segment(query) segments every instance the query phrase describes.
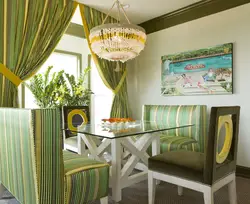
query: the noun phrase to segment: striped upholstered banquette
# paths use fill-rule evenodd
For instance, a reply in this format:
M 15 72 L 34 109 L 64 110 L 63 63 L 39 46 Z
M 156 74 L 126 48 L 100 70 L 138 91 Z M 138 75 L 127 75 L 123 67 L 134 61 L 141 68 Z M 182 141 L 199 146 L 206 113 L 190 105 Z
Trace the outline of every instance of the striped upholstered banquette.
M 153 121 L 159 124 L 164 124 L 176 126 L 188 124 L 194 124 L 194 126 L 187 128 L 176 129 L 165 131 L 161 133 L 161 152 L 170 151 L 184 148 L 190 150 L 200 152 L 204 152 L 204 148 L 205 144 L 206 136 L 207 107 L 204 105 L 144 105 L 143 110 L 142 119 L 148 121 Z
M 0 108 L 0 184 L 5 186 L 21 204 L 66 204 L 73 203 L 82 204 L 108 196 L 109 167 L 107 164 L 85 158 L 67 151 L 62 151 L 62 130 L 59 110 L 53 109 L 33 110 Z

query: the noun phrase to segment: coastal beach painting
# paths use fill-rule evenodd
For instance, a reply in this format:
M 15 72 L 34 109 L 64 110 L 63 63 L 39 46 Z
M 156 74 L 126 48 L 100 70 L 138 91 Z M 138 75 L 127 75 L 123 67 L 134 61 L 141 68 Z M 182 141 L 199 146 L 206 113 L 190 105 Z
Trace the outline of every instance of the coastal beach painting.
M 169 55 L 162 56 L 161 60 L 162 64 L 161 87 L 161 91 L 162 95 L 167 96 L 190 95 L 200 95 L 209 94 L 213 95 L 224 94 L 233 94 L 233 46 L 232 42 L 227 44 L 219 45 L 213 47 Z

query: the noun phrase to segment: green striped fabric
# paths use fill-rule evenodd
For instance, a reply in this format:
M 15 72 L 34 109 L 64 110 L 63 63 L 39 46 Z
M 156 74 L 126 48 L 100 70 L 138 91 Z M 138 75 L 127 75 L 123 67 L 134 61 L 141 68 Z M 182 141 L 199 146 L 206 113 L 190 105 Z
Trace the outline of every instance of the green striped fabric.
M 60 111 L 56 109 L 48 109 L 36 110 L 20 109 L 0 108 L 0 181 L 13 195 L 22 204 L 47 204 L 84 203 L 87 201 L 94 200 L 106 196 L 108 191 L 109 167 L 107 164 L 92 160 L 87 159 L 77 155 L 63 151 Z M 67 194 L 67 200 L 64 198 Z
M 65 180 L 66 204 L 83 204 L 99 199 L 108 195 L 109 173 L 109 165 L 77 155 L 68 151 L 64 151 L 64 160 L 65 172 L 66 176 Z
M 63 162 L 62 145 L 63 147 L 62 138 L 63 138 L 62 133 L 60 113 L 59 109 L 44 109 L 40 110 L 32 110 L 32 121 L 33 135 L 35 143 L 36 174 L 37 180 L 38 191 L 39 199 L 39 204 L 53 204 L 62 204 L 64 201 L 64 173 Z
M 131 112 L 129 106 L 128 99 L 127 84 L 127 80 L 125 79 L 119 91 L 115 96 L 113 100 L 113 101 L 111 109 L 110 117 L 113 118 L 126 118 L 131 117 Z
M 25 80 L 34 75 L 40 67 L 47 59 L 53 51 L 61 38 L 69 23 L 74 13 L 77 3 L 71 0 L 0 0 L 0 63 L 6 66 L 10 71 L 23 80 Z M 0 107 L 18 107 L 17 87 L 4 76 L 0 73 Z
M 173 136 L 162 135 L 160 138 L 161 146 L 161 153 L 168 151 L 172 151 L 182 149 L 192 150 L 193 145 L 194 146 L 196 150 L 198 147 L 197 141 L 195 139 L 187 137 Z
M 202 105 L 143 105 L 143 120 L 156 122 L 155 124 L 165 125 L 166 124 L 170 126 L 178 126 L 188 124 L 195 124 L 195 126 L 186 128 L 174 129 L 163 132 L 161 137 L 162 143 L 162 149 L 168 149 L 173 150 L 179 146 L 178 141 L 180 144 L 185 143 L 183 139 L 177 139 L 173 144 L 172 142 L 173 147 L 169 147 L 169 143 L 174 139 L 172 138 L 168 138 L 172 136 L 177 137 L 184 137 L 191 139 L 186 143 L 190 143 L 187 146 L 188 149 L 193 151 L 204 152 L 206 136 L 206 122 L 207 118 L 206 111 L 206 106 Z M 192 140 L 198 141 L 195 143 L 190 144 Z
M 0 175 L 0 181 L 15 197 L 21 203 L 25 204 L 38 203 L 38 195 L 36 169 L 34 141 L 32 125 L 32 116 L 31 111 L 26 110 L 10 109 L 6 109 L 0 108 Z
M 36 110 L 14 109 L 8 109 L 0 108 L 0 157 L 0 181 L 15 197 L 20 203 L 27 204 L 43 204 L 47 203 L 62 204 L 64 200 L 64 180 L 62 175 L 64 175 L 62 152 L 62 140 L 59 110 Z
M 162 153 L 168 151 L 173 151 L 183 149 L 193 151 L 193 147 L 194 145 L 194 149 L 197 150 L 199 145 L 195 139 L 187 137 L 172 136 L 168 136 L 164 134 L 163 133 L 160 137 L 160 153 Z M 152 146 L 150 146 L 147 151 L 149 155 L 152 155 Z M 141 136 L 138 136 L 134 138 L 137 139 Z

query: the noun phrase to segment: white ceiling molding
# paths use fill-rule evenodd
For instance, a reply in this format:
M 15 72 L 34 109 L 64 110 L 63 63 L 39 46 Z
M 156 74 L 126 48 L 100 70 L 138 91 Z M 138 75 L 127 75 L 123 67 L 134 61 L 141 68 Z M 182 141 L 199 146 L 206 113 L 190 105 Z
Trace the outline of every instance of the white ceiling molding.
M 122 5 L 123 4 L 129 4 L 129 8 L 125 10 L 127 14 L 132 23 L 138 24 L 152 19 L 165 14 L 179 9 L 197 2 L 202 1 L 200 0 L 121 0 Z M 82 3 L 105 13 L 107 13 L 110 8 L 114 2 L 114 0 L 76 0 L 77 2 Z M 112 17 L 116 17 L 116 11 L 115 8 L 111 14 Z

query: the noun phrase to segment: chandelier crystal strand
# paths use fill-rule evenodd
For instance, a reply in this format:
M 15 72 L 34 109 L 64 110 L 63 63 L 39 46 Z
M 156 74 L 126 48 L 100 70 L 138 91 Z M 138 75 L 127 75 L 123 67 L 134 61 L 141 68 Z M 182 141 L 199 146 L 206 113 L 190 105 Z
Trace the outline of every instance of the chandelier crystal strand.
M 116 0 L 103 22 L 103 24 L 94 28 L 90 32 L 90 41 L 92 50 L 96 54 L 101 58 L 106 59 L 110 61 L 118 61 L 125 62 L 138 56 L 140 52 L 144 49 L 146 40 L 146 35 L 145 30 L 141 27 L 130 23 L 130 22 L 123 7 L 118 0 Z M 118 22 L 120 17 L 120 9 L 123 13 L 128 22 L 129 23 L 114 23 L 104 24 L 115 4 L 117 4 L 118 10 Z

